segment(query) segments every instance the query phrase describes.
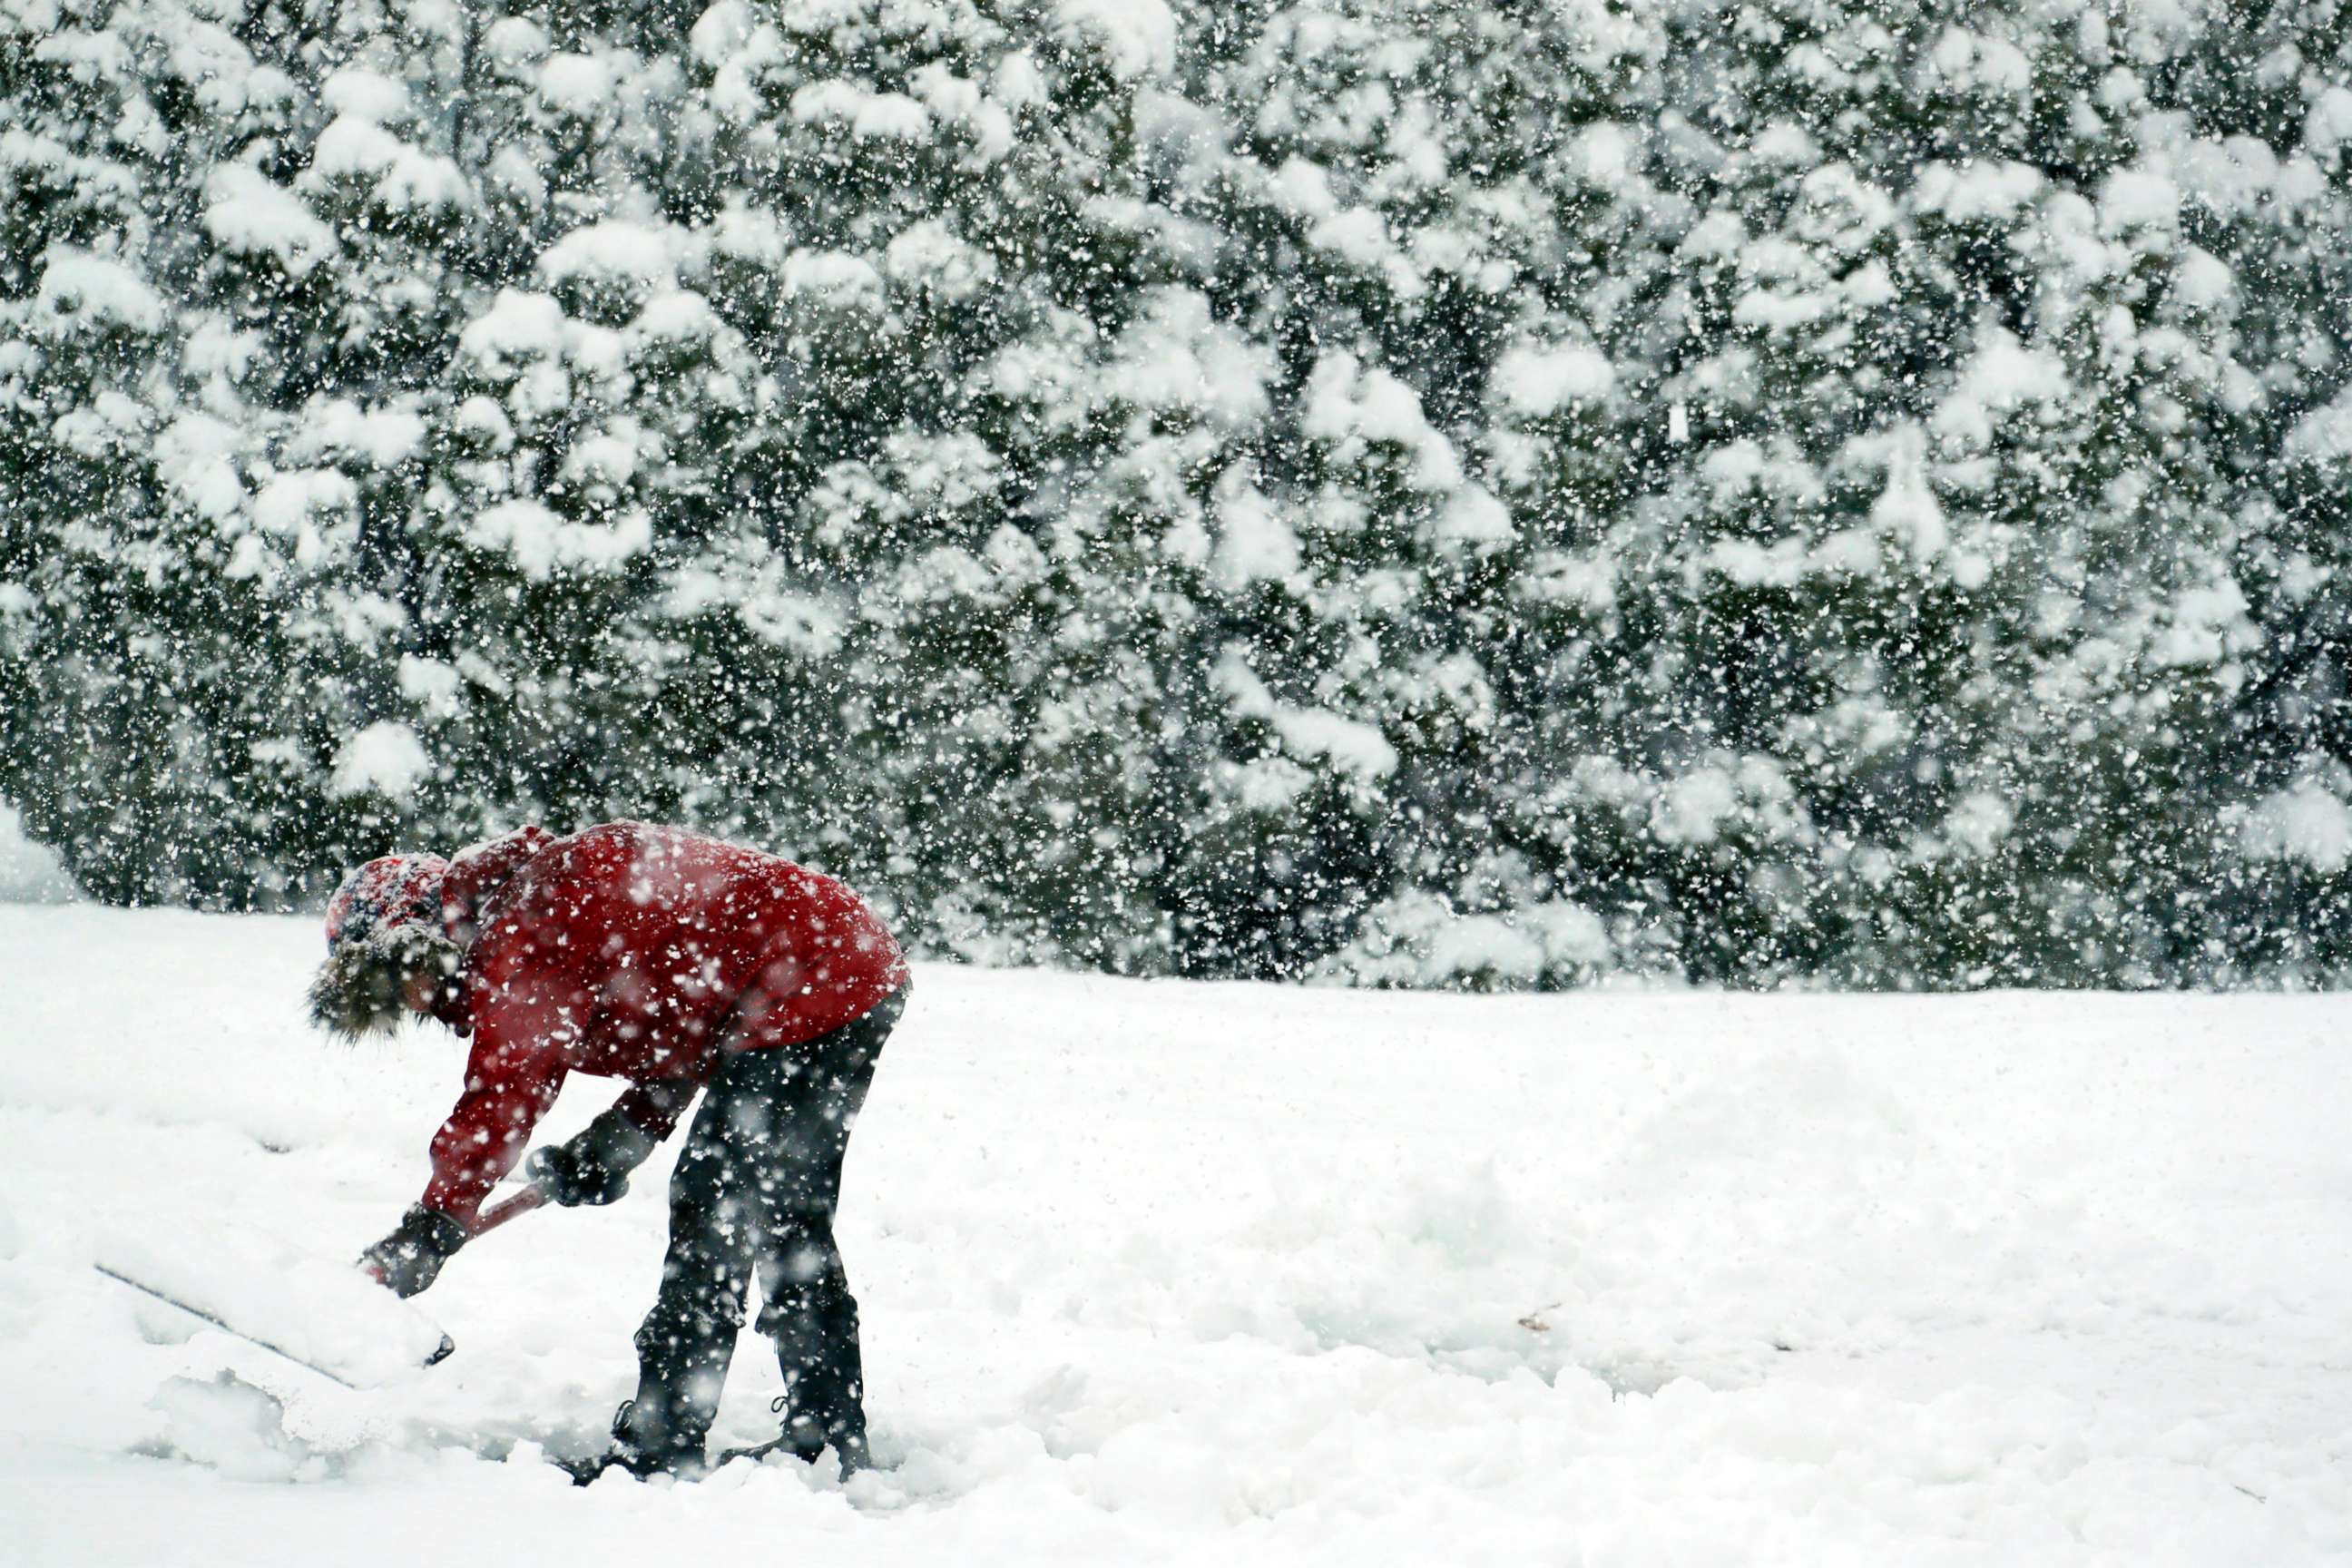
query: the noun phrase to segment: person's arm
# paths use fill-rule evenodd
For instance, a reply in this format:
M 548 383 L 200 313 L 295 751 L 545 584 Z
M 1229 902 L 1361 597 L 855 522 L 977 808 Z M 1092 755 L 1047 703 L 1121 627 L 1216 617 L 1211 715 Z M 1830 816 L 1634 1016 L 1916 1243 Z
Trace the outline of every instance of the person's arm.
M 361 1266 L 404 1298 L 423 1291 L 467 1239 L 484 1199 L 520 1157 L 532 1129 L 553 1103 L 567 1070 L 562 1049 L 578 1028 L 569 1010 L 546 1000 L 540 989 L 508 984 L 478 1011 L 464 1092 L 430 1142 L 433 1174 L 419 1203 L 407 1211 L 398 1227 L 362 1256 Z
M 610 1204 L 626 1194 L 629 1175 L 673 1130 L 679 1115 L 694 1097 L 698 1087 L 690 1082 L 656 1081 L 635 1084 L 609 1109 L 567 1142 L 533 1151 L 525 1167 L 530 1178 L 553 1202 L 565 1205 Z
M 478 1017 L 476 1039 L 468 1062 L 466 1089 L 430 1143 L 433 1174 L 421 1201 L 423 1206 L 451 1216 L 470 1230 L 482 1202 L 520 1158 L 534 1128 L 553 1104 L 568 1069 L 561 1047 L 560 1019 L 541 1024 L 519 1021 L 528 1008 L 508 1011 L 511 1023 L 502 1026 L 497 1010 Z

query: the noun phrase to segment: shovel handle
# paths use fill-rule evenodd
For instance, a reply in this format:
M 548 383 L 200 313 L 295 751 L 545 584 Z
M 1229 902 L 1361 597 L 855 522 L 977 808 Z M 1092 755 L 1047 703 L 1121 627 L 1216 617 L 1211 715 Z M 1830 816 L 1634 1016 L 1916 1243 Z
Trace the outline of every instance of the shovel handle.
M 540 1207 L 547 1201 L 547 1194 L 540 1186 L 532 1184 L 497 1204 L 478 1211 L 474 1226 L 466 1234 L 469 1241 Z M 453 1353 L 456 1348 L 454 1341 L 444 1333 L 437 1347 L 426 1359 L 423 1364 L 428 1367 L 436 1365 Z M 382 1269 L 363 1259 L 360 1267 L 362 1272 L 381 1285 L 388 1283 Z M 322 1368 L 312 1368 L 340 1383 L 345 1381 Z M 272 1350 L 278 1349 L 264 1342 L 255 1341 Z M 101 1272 L 111 1272 L 101 1266 Z M 138 1282 L 126 1280 L 135 1286 Z M 146 1290 L 146 1286 L 136 1286 Z M 289 1353 L 279 1350 L 281 1355 Z
M 546 1192 L 535 1184 L 499 1202 L 480 1210 L 473 1226 L 467 1233 L 467 1239 L 472 1240 L 543 1205 L 549 1200 Z

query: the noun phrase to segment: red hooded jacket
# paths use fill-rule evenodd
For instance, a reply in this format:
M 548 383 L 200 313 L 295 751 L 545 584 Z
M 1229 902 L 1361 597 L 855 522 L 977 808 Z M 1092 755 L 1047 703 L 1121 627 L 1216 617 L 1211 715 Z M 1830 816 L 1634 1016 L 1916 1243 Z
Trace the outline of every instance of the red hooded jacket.
M 653 1138 L 662 1139 L 725 1052 L 794 1046 L 860 1018 L 908 981 L 900 948 L 870 908 L 841 882 L 773 856 L 687 831 L 620 821 L 562 838 L 532 826 L 458 855 L 443 879 L 443 921 L 467 951 L 463 969 L 436 1016 L 472 1039 L 464 1093 L 431 1143 L 434 1173 L 422 1202 L 471 1227 L 482 1201 L 515 1162 L 571 1071 L 630 1080 L 617 1108 Z

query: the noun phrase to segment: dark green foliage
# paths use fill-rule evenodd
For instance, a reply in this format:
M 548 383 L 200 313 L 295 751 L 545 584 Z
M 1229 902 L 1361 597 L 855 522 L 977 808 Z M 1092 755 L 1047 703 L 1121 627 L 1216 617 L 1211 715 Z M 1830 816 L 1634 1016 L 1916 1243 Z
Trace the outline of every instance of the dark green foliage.
M 1146 973 L 1556 986 L 1620 973 L 1901 986 L 2332 981 L 2347 963 L 2352 849 L 2352 36 L 2337 5 L 1593 5 L 904 3 L 411 6 L 18 0 L 0 16 L 0 793 L 101 898 L 297 908 L 373 852 L 624 815 L 689 821 L 808 858 L 873 891 L 926 951 Z

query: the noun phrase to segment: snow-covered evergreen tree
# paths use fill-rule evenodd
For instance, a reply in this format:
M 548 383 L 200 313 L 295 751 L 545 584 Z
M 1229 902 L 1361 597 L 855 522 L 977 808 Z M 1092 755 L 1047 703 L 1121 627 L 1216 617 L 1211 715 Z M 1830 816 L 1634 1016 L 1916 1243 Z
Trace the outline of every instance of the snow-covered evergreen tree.
M 932 951 L 1154 971 L 1428 984 L 1567 984 L 1617 972 L 1886 984 L 2156 983 L 2338 974 L 2352 934 L 2346 527 L 2352 473 L 2352 46 L 2336 7 L 1796 3 L 1466 7 L 1395 0 L 1214 5 L 1018 0 L 308 7 L 205 0 L 21 0 L 0 13 L 0 793 L 105 897 L 287 906 L 389 843 L 457 843 L 520 820 L 670 816 L 773 845 L 856 879 Z

